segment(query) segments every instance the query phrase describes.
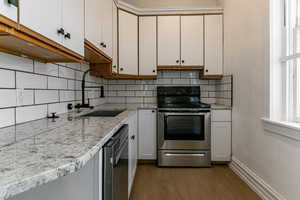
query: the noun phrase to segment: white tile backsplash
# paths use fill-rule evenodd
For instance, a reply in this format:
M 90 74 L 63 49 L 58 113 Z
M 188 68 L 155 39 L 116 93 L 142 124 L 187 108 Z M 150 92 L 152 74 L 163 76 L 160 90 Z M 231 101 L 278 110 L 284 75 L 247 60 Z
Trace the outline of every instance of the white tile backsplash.
M 18 88 L 22 88 L 39 89 L 47 89 L 47 78 L 46 76 L 33 74 L 20 72 L 16 72 L 16 79 L 17 77 L 16 83 L 17 83 L 16 87 Z
M 50 63 L 43 63 L 35 61 L 34 64 L 34 72 L 40 74 L 52 76 L 56 76 L 57 78 L 58 74 L 58 66 L 54 64 Z
M 74 101 L 75 99 L 75 92 L 73 91 L 60 91 L 60 101 Z
M 50 103 L 54 103 L 59 101 L 59 94 L 58 90 L 36 90 L 35 93 L 35 104 L 41 104 Z
M 71 102 L 66 102 L 64 103 L 58 103 L 52 104 L 48 104 L 48 115 L 51 115 L 51 113 L 55 113 L 59 114 L 66 113 L 68 111 L 67 108 L 68 103 L 73 103 Z
M 16 123 L 22 123 L 26 122 L 43 118 L 47 117 L 47 105 L 45 104 L 46 105 L 31 106 L 21 107 L 17 107 L 16 110 Z
M 2 68 L 16 70 L 22 71 L 33 72 L 33 60 L 32 60 L 25 58 L 12 55 L 4 53 L 0 53 L 0 67 Z
M 59 77 L 71 79 L 75 79 L 75 71 L 69 68 L 65 67 L 59 66 Z
M 13 125 L 15 124 L 15 108 L 11 108 L 9 109 L 0 109 L 0 127 L 3 127 Z
M 47 112 L 52 112 L 63 113 L 67 112 L 67 103 L 75 103 L 75 93 L 79 94 L 77 103 L 81 103 L 81 82 L 83 71 L 89 69 L 88 63 L 81 64 L 79 63 L 43 63 L 29 59 L 15 56 L 3 53 L 0 53 L 0 128 L 3 127 L 46 117 Z M 87 89 L 87 97 L 91 97 L 91 105 L 98 105 L 106 102 L 106 98 L 100 98 L 100 93 L 99 89 Z M 88 76 L 87 77 L 87 85 L 96 86 L 100 86 L 105 82 L 100 78 Z M 75 74 L 77 74 L 78 82 L 75 78 Z
M 4 70 L 0 69 L 0 88 L 15 88 L 15 72 L 13 71 L 8 70 Z
M 16 94 L 16 90 L 14 89 L 3 89 L 1 90 L 0 91 L 0 107 L 3 108 L 8 107 L 12 107 L 16 106 L 17 102 L 16 99 L 17 101 Z
M 53 77 L 48 77 L 48 89 L 68 89 L 68 80 L 66 79 L 59 78 Z

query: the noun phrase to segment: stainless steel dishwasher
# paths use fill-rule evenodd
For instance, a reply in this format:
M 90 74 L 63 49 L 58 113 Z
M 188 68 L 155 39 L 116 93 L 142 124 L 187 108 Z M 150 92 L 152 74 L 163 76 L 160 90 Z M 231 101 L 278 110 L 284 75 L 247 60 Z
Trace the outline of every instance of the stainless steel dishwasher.
M 115 135 L 106 143 L 104 147 L 103 158 L 104 163 L 103 174 L 103 200 L 128 200 L 128 125 L 123 125 Z

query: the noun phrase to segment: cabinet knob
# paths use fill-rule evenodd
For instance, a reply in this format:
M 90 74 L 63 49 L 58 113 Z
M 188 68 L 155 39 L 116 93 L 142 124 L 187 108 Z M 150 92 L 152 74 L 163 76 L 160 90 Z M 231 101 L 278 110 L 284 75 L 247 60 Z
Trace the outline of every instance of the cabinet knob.
M 179 60 L 176 60 L 176 63 L 179 63 Z
M 103 48 L 104 44 L 102 41 L 100 44 Z
M 118 66 L 114 65 L 113 68 L 116 68 Z
M 61 29 L 58 29 L 57 33 L 60 34 L 64 35 L 65 34 L 65 30 L 63 28 L 59 28 Z
M 186 61 L 182 60 L 182 64 L 183 63 Z
M 207 68 L 205 71 L 208 72 Z
M 123 71 L 123 68 L 120 68 L 121 71 Z
M 135 135 L 132 135 L 131 138 L 133 141 L 135 139 Z
M 65 34 L 64 38 L 65 37 L 67 39 L 71 39 L 71 35 L 72 34 L 69 33 Z
M 155 110 L 152 110 L 152 113 L 155 113 Z
M 105 44 L 102 46 L 105 48 L 108 46 Z
M 8 0 L 8 4 L 11 4 L 15 6 L 15 7 L 19 7 L 19 0 Z
M 157 72 L 155 71 L 157 70 L 153 70 L 153 73 Z

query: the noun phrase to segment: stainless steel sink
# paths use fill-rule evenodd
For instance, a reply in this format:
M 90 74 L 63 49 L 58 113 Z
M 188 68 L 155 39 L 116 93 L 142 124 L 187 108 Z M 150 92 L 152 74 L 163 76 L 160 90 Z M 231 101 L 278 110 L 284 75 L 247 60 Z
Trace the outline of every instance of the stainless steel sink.
M 126 110 L 99 110 L 92 112 L 81 116 L 85 117 L 114 117 L 125 111 Z

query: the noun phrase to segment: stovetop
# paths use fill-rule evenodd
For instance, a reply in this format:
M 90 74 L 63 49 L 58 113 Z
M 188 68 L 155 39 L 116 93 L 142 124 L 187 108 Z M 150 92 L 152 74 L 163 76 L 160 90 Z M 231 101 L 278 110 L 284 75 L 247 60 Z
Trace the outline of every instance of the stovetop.
M 165 87 L 158 87 L 157 90 L 157 98 L 158 108 L 171 109 L 209 109 L 211 106 L 208 104 L 202 103 L 200 100 L 201 93 L 200 86 L 171 86 L 173 87 L 167 86 L 163 86 Z

